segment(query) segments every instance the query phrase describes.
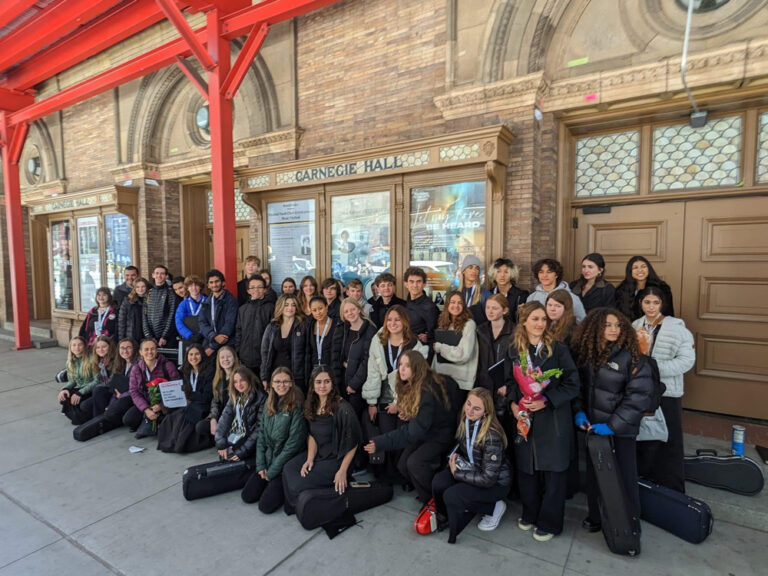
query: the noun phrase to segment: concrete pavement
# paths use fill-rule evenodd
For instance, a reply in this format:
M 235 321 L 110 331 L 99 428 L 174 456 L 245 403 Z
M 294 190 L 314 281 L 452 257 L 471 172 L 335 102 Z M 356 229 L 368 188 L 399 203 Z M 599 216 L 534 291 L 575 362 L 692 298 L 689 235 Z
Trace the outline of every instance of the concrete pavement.
M 651 525 L 643 523 L 643 553 L 634 560 L 609 554 L 601 534 L 587 534 L 578 526 L 585 513 L 585 501 L 581 495 L 568 503 L 565 532 L 548 543 L 538 543 L 515 526 L 520 504 L 512 501 L 500 527 L 495 532 L 481 533 L 472 524 L 452 546 L 446 543 L 447 533 L 418 537 L 411 528 L 419 504 L 398 488 L 393 502 L 357 516 L 361 523 L 330 542 L 322 530 L 306 531 L 293 519 L 280 512 L 268 517 L 241 502 L 238 492 L 189 503 L 182 498 L 181 479 L 185 467 L 216 459 L 213 451 L 189 455 L 172 455 L 156 452 L 153 439 L 136 440 L 123 428 L 82 444 L 71 439 L 72 425 L 59 412 L 53 375 L 64 365 L 65 351 L 60 348 L 14 352 L 0 342 L 0 575 L 99 575 L 210 574 L 217 572 L 253 574 L 378 575 L 406 573 L 452 575 L 482 572 L 486 574 L 587 575 L 755 575 L 768 573 L 768 499 L 764 494 L 750 498 L 689 485 L 689 491 L 712 505 L 716 519 L 713 535 L 701 545 L 691 545 Z M 722 442 L 687 436 L 688 453 L 697 447 L 727 448 Z M 143 453 L 129 454 L 131 444 L 148 448 Z

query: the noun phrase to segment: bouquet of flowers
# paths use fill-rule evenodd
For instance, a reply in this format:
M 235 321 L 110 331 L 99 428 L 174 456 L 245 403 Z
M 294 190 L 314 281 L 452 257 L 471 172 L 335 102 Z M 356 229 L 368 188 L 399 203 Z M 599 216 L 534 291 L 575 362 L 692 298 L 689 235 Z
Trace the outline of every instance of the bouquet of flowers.
M 559 378 L 562 374 L 562 370 L 558 368 L 548 370 L 544 372 L 538 367 L 534 367 L 528 360 L 527 354 L 523 352 L 520 359 L 520 364 L 516 363 L 513 367 L 513 375 L 523 395 L 523 399 L 520 403 L 521 409 L 520 408 L 517 424 L 518 433 L 527 441 L 527 436 L 531 426 L 530 416 L 526 410 L 521 407 L 523 403 L 527 404 L 542 399 L 542 392 L 553 378 Z
M 168 380 L 161 378 L 156 378 L 147 382 L 146 385 L 149 397 L 149 401 L 151 406 L 162 404 L 162 397 L 159 384 Z M 155 432 L 158 424 L 158 419 L 152 421 L 152 431 Z

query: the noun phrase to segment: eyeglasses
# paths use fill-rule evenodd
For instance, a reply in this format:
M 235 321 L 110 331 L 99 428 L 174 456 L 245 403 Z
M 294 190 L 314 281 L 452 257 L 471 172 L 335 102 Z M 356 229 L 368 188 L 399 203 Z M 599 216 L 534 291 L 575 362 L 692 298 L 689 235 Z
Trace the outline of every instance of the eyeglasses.
M 290 385 L 292 382 L 292 380 L 273 380 L 272 384 L 275 385 Z

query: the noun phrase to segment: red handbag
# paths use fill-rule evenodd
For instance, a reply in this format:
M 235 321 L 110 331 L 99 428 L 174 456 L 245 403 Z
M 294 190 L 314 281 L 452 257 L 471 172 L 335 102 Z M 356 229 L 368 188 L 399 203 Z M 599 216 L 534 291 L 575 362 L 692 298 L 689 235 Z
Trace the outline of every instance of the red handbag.
M 437 519 L 437 512 L 434 500 L 434 498 L 428 501 L 421 509 L 414 523 L 414 529 L 419 534 L 429 534 L 437 531 L 438 524 Z

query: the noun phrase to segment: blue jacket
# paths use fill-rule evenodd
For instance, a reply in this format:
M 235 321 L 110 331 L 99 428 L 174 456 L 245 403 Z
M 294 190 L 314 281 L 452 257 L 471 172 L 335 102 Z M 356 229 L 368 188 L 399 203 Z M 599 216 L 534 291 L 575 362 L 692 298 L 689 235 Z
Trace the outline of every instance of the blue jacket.
M 198 311 L 204 302 L 208 299 L 204 294 L 200 294 L 200 298 L 199 302 L 196 302 L 190 297 L 185 298 L 177 307 L 175 315 L 175 322 L 178 334 L 185 340 L 189 340 L 195 334 L 184 324 L 184 319 L 188 316 L 195 315 L 193 311 Z
M 211 315 L 211 305 L 214 299 L 213 294 L 202 304 L 202 308 L 198 317 L 200 328 L 200 332 L 204 339 L 203 347 L 217 350 L 222 346 L 213 339 L 220 334 L 227 335 L 233 346 L 235 337 L 238 309 L 238 304 L 236 299 L 229 291 L 224 290 L 219 298 L 215 298 L 215 322 Z

